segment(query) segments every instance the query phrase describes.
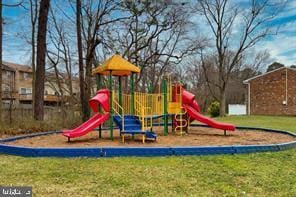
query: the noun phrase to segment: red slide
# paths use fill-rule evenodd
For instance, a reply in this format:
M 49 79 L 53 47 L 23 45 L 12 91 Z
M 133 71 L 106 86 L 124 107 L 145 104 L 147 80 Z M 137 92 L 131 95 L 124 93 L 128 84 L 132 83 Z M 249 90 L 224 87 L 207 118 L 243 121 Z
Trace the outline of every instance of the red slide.
M 94 112 L 97 112 L 96 114 L 87 121 L 82 124 L 78 127 L 74 129 L 70 130 L 64 130 L 63 133 L 64 136 L 68 137 L 68 139 L 73 138 L 80 137 L 87 134 L 88 133 L 96 128 L 110 118 L 110 113 L 109 115 L 110 109 L 109 103 L 110 95 L 110 91 L 107 89 L 102 89 L 98 91 L 96 96 L 92 98 L 89 102 L 90 106 Z M 99 114 L 98 111 L 100 104 L 106 113 L 106 114 Z
M 183 106 L 189 115 L 191 121 L 194 120 L 198 120 L 198 121 L 206 124 L 214 128 L 220 129 L 223 130 L 234 131 L 235 129 L 235 125 L 227 123 L 222 123 L 203 115 L 198 112 L 200 112 L 200 108 L 198 104 L 195 100 L 195 96 L 189 92 L 185 90 L 184 89 L 182 93 L 183 95 L 183 99 L 182 97 L 183 102 Z

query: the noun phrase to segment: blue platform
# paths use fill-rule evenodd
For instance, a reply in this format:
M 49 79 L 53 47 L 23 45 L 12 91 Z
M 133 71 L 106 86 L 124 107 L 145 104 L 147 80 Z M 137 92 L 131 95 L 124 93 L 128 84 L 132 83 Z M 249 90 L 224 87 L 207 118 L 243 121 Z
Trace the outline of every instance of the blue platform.
M 157 134 L 152 131 L 146 131 L 142 130 L 142 127 L 141 122 L 137 116 L 131 115 L 125 115 L 124 118 L 124 130 L 123 128 L 122 121 L 122 117 L 120 116 L 113 116 L 113 118 L 114 122 L 118 125 L 121 134 L 129 134 L 133 136 L 139 134 L 145 135 L 147 139 L 152 139 L 156 140 L 157 136 Z

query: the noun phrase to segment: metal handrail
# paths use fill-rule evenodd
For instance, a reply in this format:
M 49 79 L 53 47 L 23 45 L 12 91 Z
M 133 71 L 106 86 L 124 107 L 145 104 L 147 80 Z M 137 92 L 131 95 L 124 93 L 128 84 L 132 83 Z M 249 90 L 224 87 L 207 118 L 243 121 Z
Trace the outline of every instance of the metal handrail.
M 146 130 L 148 128 L 152 128 L 152 116 L 150 116 L 150 118 L 148 118 L 146 114 L 148 114 L 145 112 L 152 108 L 151 107 L 147 107 L 143 106 L 143 104 L 139 101 L 136 99 L 135 100 L 135 104 L 136 102 L 135 109 L 136 115 L 140 117 L 142 124 L 142 130 Z M 150 120 L 150 126 L 148 126 L 149 122 L 148 124 L 148 119 L 151 119 Z
M 122 106 L 114 99 L 113 98 L 113 103 L 116 105 L 112 105 L 118 107 L 118 109 L 120 109 L 120 110 L 117 110 L 114 106 L 112 109 L 113 109 L 113 112 L 115 112 L 115 114 L 119 116 L 120 118 L 121 116 L 122 122 L 122 131 L 124 131 L 124 110 Z M 120 111 L 121 110 L 121 114 Z
M 151 130 L 152 126 L 152 116 L 151 114 L 148 118 L 147 116 L 149 116 L 146 114 L 149 114 L 148 110 L 151 110 L 151 107 L 143 107 L 144 113 L 143 112 L 144 118 L 144 122 L 146 119 L 146 123 L 145 126 L 146 124 L 145 130 L 148 128 L 150 128 Z M 147 125 L 149 125 L 148 121 L 150 120 L 150 126 Z M 147 111 L 146 113 L 144 112 Z
M 145 125 L 144 118 L 144 109 L 141 104 L 136 98 L 135 101 L 135 105 L 136 103 L 135 108 L 135 114 L 141 118 L 142 126 L 142 130 L 144 130 L 144 123 Z

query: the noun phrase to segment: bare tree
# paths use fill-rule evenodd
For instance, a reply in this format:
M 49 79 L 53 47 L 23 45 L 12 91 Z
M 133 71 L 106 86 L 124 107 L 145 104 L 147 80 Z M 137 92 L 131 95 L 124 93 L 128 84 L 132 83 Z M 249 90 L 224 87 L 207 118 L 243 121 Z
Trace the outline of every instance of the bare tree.
M 66 117 L 66 114 L 64 102 L 65 101 L 64 92 L 63 83 L 64 85 L 63 78 L 64 77 L 60 77 L 60 74 L 57 66 L 58 66 L 60 58 L 60 55 L 58 54 L 56 59 L 52 58 L 51 55 L 50 56 L 48 52 L 47 55 L 47 56 L 50 62 L 50 64 L 54 69 L 54 77 L 55 79 L 53 83 L 55 84 L 51 87 L 55 88 L 55 85 L 57 85 L 58 91 L 55 91 L 59 93 L 58 95 L 61 108 L 62 116 L 63 120 L 63 124 Z M 48 73 L 47 80 L 49 83 L 53 81 L 51 79 L 50 81 L 51 75 L 50 77 L 51 73 Z
M 259 0 L 251 0 L 249 5 L 242 10 L 237 4 L 233 4 L 227 0 L 200 0 L 196 10 L 204 16 L 209 26 L 210 31 L 215 39 L 215 63 L 214 65 L 217 71 L 217 77 L 218 81 L 214 81 L 208 80 L 209 83 L 213 83 L 219 90 L 218 100 L 220 103 L 220 115 L 224 117 L 226 106 L 226 91 L 232 71 L 241 61 L 246 51 L 268 35 L 274 32 L 272 28 L 266 24 L 275 17 L 280 8 L 279 4 L 276 5 L 268 0 L 261 1 Z M 238 32 L 234 33 L 234 28 L 238 29 Z M 273 13 L 266 14 L 267 11 L 272 11 Z
M 273 62 L 273 63 L 269 65 L 266 71 L 267 72 L 269 72 L 273 70 L 278 69 L 285 66 L 285 65 L 278 62 Z
M 34 85 L 35 91 L 34 100 L 35 98 L 34 107 L 34 118 L 37 120 L 43 120 L 44 116 L 44 91 L 45 71 L 45 67 L 46 45 L 47 25 L 48 17 L 48 13 L 50 5 L 50 0 L 41 0 L 40 4 L 38 22 L 37 44 L 37 55 L 36 76 L 36 80 Z
M 78 0 L 76 2 L 76 20 L 77 36 L 77 40 L 78 56 L 79 72 L 80 90 L 80 99 L 82 110 L 82 119 L 84 122 L 87 118 L 88 120 L 88 112 L 89 114 L 87 99 L 85 93 L 85 83 L 84 76 L 83 57 L 82 39 L 81 28 L 81 17 L 82 13 L 81 8 L 81 2 L 82 1 Z
M 31 31 L 31 45 L 32 57 L 31 61 L 32 73 L 32 107 L 34 108 L 35 97 L 35 86 L 36 70 L 36 41 L 35 43 L 36 37 L 36 29 L 38 13 L 38 1 L 36 0 L 30 0 L 30 13 Z M 33 112 L 34 110 L 33 108 Z
M 0 92 L 0 122 L 2 119 L 2 68 L 2 55 L 3 45 L 2 47 L 3 41 L 3 15 L 2 11 L 3 7 L 16 7 L 22 5 L 22 1 L 19 2 L 15 4 L 3 4 L 2 0 L 0 0 L 0 85 L 1 83 Z
M 174 70 L 175 66 L 181 62 L 185 57 L 191 55 L 199 46 L 198 38 L 194 41 L 188 32 L 188 27 L 190 26 L 188 8 L 184 5 L 167 5 L 162 2 L 140 1 L 127 1 L 122 3 L 122 9 L 124 13 L 130 16 L 128 19 L 117 23 L 118 28 L 114 30 L 112 29 L 108 31 L 109 35 L 105 36 L 110 40 L 106 41 L 110 44 L 105 47 L 110 49 L 112 53 L 117 52 L 121 53 L 128 60 L 141 68 L 141 72 L 136 79 L 136 89 L 146 89 L 147 91 L 148 84 L 152 83 L 153 87 L 157 87 L 158 82 L 164 74 Z M 127 81 L 125 81 L 125 86 L 128 86 Z
M 58 18 L 54 13 L 53 9 L 51 7 L 50 12 L 50 21 L 48 31 L 48 36 L 50 41 L 52 45 L 51 47 L 47 49 L 47 55 L 50 61 L 50 67 L 47 69 L 49 70 L 53 69 L 56 74 L 56 82 L 60 81 L 60 78 L 62 79 L 60 83 L 61 83 L 63 94 L 65 93 L 68 94 L 71 99 L 68 101 L 72 101 L 76 100 L 73 94 L 73 88 L 72 84 L 73 80 L 72 65 L 72 59 L 71 54 L 70 47 L 72 43 L 69 40 L 70 35 L 67 32 L 65 27 L 67 23 L 62 19 Z
M 1 83 L 0 92 L 0 103 L 1 101 L 0 106 L 0 122 L 2 119 L 2 49 L 3 33 L 3 24 L 2 7 L 2 0 L 0 0 L 0 85 Z
M 237 66 L 230 74 L 229 84 L 227 89 L 226 90 L 226 103 L 228 104 L 232 103 L 233 104 L 244 104 L 246 100 L 246 92 L 247 90 L 245 84 L 243 84 L 244 79 L 245 80 L 261 73 L 267 62 L 269 62 L 269 55 L 270 54 L 265 51 L 259 51 L 258 53 L 254 54 L 254 58 L 250 58 L 246 59 L 248 57 L 243 57 L 241 61 L 240 66 Z
M 108 25 L 110 25 L 118 21 L 128 18 L 127 16 L 124 16 L 113 14 L 115 11 L 119 9 L 120 2 L 113 0 L 102 0 L 97 2 L 93 1 L 89 1 L 82 6 L 79 12 L 79 6 L 77 9 L 79 15 L 79 21 L 77 21 L 77 26 L 79 23 L 82 31 L 78 30 L 78 25 L 77 28 L 77 33 L 82 35 L 85 52 L 85 75 L 83 81 L 79 81 L 84 85 L 80 87 L 85 89 L 82 92 L 84 96 L 81 96 L 83 109 L 83 120 L 88 119 L 90 115 L 90 111 L 89 107 L 87 103 L 90 98 L 93 84 L 93 80 L 91 71 L 95 66 L 96 48 L 101 44 L 102 44 L 104 28 Z M 84 73 L 78 72 L 82 75 Z M 80 50 L 79 47 L 78 45 L 78 50 Z M 81 16 L 82 20 L 80 20 Z
M 12 114 L 13 108 L 14 92 L 15 94 L 14 88 L 15 90 L 14 83 L 14 78 L 15 80 L 14 72 L 13 74 L 12 72 L 10 77 L 6 76 L 2 82 L 2 87 L 4 84 L 4 92 L 3 96 L 5 100 L 9 101 L 9 105 L 8 109 L 9 115 L 9 124 L 12 124 L 13 118 Z

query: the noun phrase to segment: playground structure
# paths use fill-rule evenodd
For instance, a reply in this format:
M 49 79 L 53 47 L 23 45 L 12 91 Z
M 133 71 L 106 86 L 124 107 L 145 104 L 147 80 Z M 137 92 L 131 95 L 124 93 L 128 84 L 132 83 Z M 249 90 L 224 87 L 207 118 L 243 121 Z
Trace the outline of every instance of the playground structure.
M 153 132 L 153 122 L 158 119 L 163 118 L 164 135 L 169 135 L 168 121 L 170 117 L 172 121 L 172 131 L 182 135 L 190 129 L 190 122 L 197 120 L 210 126 L 222 130 L 226 135 L 226 131 L 235 131 L 235 126 L 231 124 L 221 123 L 214 120 L 201 114 L 199 105 L 195 100 L 195 96 L 186 90 L 185 85 L 181 82 L 173 83 L 170 76 L 164 77 L 161 88 L 160 84 L 157 93 L 152 92 L 152 86 L 149 87 L 147 92 L 135 92 L 135 74 L 140 73 L 140 69 L 123 58 L 119 55 L 114 55 L 102 65 L 93 70 L 93 74 L 97 76 L 98 92 L 89 102 L 91 108 L 95 113 L 95 115 L 78 127 L 72 130 L 67 130 L 63 131 L 63 135 L 67 137 L 69 142 L 71 138 L 80 137 L 97 128 L 99 131 L 99 138 L 101 138 L 102 124 L 109 119 L 110 138 L 113 139 L 114 122 L 119 128 L 123 143 L 126 135 L 141 135 L 143 144 L 147 138 L 156 140 L 157 134 Z M 131 89 L 129 94 L 122 92 L 122 77 L 130 77 L 130 85 Z M 104 89 L 101 86 L 101 80 L 104 75 L 109 77 L 109 87 Z M 113 79 L 114 76 L 118 77 L 118 91 L 114 90 Z
M 259 152 L 288 150 L 296 147 L 295 134 L 287 131 L 264 128 L 248 127 L 236 127 L 231 124 L 221 123 L 214 120 L 201 114 L 199 105 L 195 100 L 195 96 L 186 90 L 185 85 L 180 82 L 173 83 L 170 77 L 165 77 L 157 92 L 151 92 L 151 85 L 146 92 L 134 92 L 134 75 L 140 72 L 140 69 L 117 55 L 110 59 L 101 66 L 92 71 L 98 76 L 98 93 L 88 102 L 94 113 L 93 117 L 76 128 L 71 130 L 42 132 L 0 139 L 0 153 L 5 154 L 32 157 L 107 157 L 130 156 L 159 156 L 202 155 L 225 154 L 241 154 Z M 107 138 L 113 139 L 114 122 L 117 125 L 120 131 L 116 130 L 115 137 L 120 133 L 123 143 L 126 135 L 141 135 L 144 143 L 146 139 L 151 139 L 156 140 L 157 136 L 155 132 L 159 135 L 157 143 L 148 143 L 141 146 L 132 146 L 138 143 L 131 141 L 123 146 L 120 142 L 115 140 L 111 141 Z M 131 85 L 130 93 L 122 93 L 121 80 L 123 76 L 130 77 Z M 108 75 L 109 79 L 109 88 L 101 87 L 101 83 L 102 75 Z M 228 137 L 223 137 L 219 135 L 219 131 L 233 131 L 236 129 L 238 131 Z M 176 133 L 184 136 L 178 137 L 171 135 L 167 136 L 169 133 L 169 119 L 172 126 L 172 132 Z M 103 139 L 97 140 L 96 132 L 84 137 L 83 136 L 94 130 L 99 130 L 99 138 L 102 138 L 102 131 L 107 131 L 103 133 Z M 113 75 L 118 77 L 118 87 L 117 91 L 113 89 Z M 82 137 L 71 144 L 65 142 L 64 138 L 60 133 L 67 137 L 69 142 L 72 138 Z M 205 124 L 190 123 L 194 120 L 197 120 Z M 109 127 L 105 124 L 106 127 L 102 128 L 102 123 L 108 123 Z M 162 119 L 162 122 L 155 122 Z M 186 131 L 189 134 L 183 135 Z M 217 129 L 206 128 L 212 127 Z

